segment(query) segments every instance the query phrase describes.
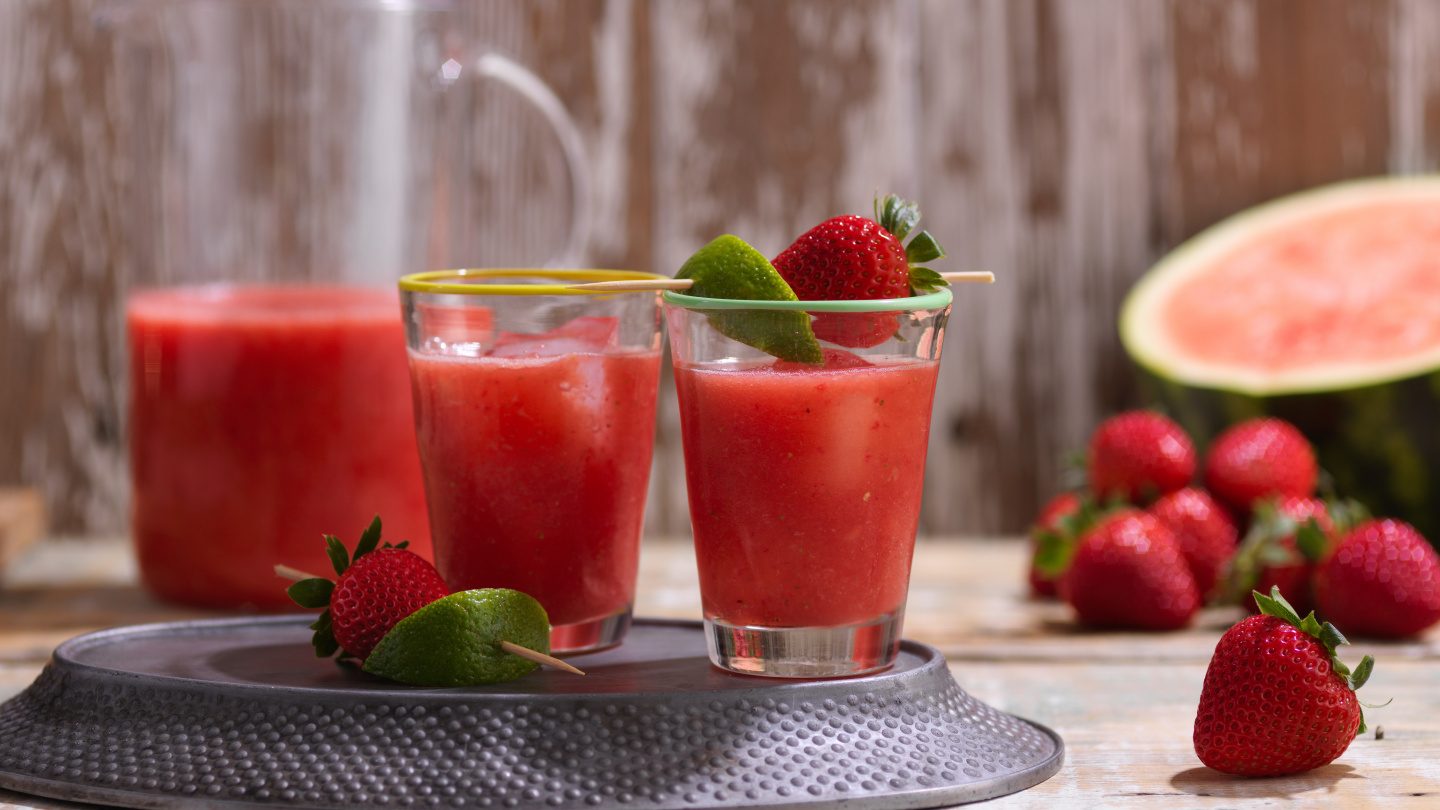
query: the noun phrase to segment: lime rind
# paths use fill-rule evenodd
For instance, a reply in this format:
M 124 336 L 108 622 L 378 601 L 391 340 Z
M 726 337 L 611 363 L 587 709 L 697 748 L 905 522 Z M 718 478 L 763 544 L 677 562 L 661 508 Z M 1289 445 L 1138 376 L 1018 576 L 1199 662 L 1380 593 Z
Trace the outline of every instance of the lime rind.
M 501 683 L 514 680 L 535 670 L 538 664 L 503 651 L 499 643 L 504 640 L 546 654 L 549 650 L 549 621 L 544 608 L 529 595 L 511 589 L 478 589 L 459 592 L 432 602 L 399 622 L 381 639 L 362 666 L 366 672 L 410 685 L 434 687 L 464 687 Z
M 719 299 L 795 302 L 799 299 L 765 256 L 738 237 L 726 234 L 714 239 L 689 258 L 676 274 L 677 278 L 691 279 L 694 283 L 689 290 L 693 295 Z M 707 317 L 712 327 L 725 336 L 783 360 L 818 365 L 824 362 L 823 353 L 811 327 L 811 317 L 803 311 L 736 310 L 708 312 Z

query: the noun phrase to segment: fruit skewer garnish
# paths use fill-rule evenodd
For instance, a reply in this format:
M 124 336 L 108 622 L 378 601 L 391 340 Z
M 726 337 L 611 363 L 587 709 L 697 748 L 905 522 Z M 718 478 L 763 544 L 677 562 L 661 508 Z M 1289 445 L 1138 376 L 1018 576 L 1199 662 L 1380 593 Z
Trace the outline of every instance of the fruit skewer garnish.
M 1249 617 L 1228 630 L 1218 643 L 1205 676 L 1193 732 L 1195 753 L 1207 766 L 1232 775 L 1263 777 L 1298 773 L 1328 764 L 1342 754 L 1357 735 L 1366 730 L 1362 708 L 1355 694 L 1373 672 L 1374 658 L 1365 655 L 1353 671 L 1339 659 L 1335 647 L 1349 642 L 1332 624 L 1319 622 L 1312 611 L 1302 619 L 1275 587 L 1269 596 L 1253 592 L 1261 615 Z
M 674 279 L 574 285 L 573 290 L 595 292 L 682 290 L 702 298 L 786 303 L 746 308 L 712 307 L 706 317 L 716 332 L 790 363 L 818 366 L 827 364 L 820 340 L 848 348 L 873 348 L 893 339 L 906 340 L 901 333 L 901 317 L 907 305 L 886 306 L 884 302 L 930 295 L 953 282 L 994 283 L 994 274 L 982 271 L 941 274 L 921 264 L 946 255 L 930 233 L 920 230 L 907 244 L 903 240 L 915 230 L 921 217 L 918 205 L 893 195 L 875 201 L 874 219 L 849 214 L 831 218 L 811 228 L 771 261 L 737 236 L 723 234 L 700 249 L 679 268 Z M 818 302 L 814 310 L 790 302 Z
M 547 654 L 549 625 L 544 609 L 528 595 L 505 589 L 481 589 L 453 594 L 432 565 L 400 544 L 380 546 L 381 523 L 377 516 L 363 534 L 352 555 L 335 536 L 325 535 L 326 548 L 337 575 L 336 582 L 284 565 L 275 566 L 276 575 L 295 581 L 286 591 L 299 606 L 325 609 L 311 626 L 316 656 L 329 657 L 340 651 L 342 659 L 357 662 L 365 671 L 415 685 L 460 686 L 506 681 L 525 674 L 541 664 L 583 675 L 581 670 Z

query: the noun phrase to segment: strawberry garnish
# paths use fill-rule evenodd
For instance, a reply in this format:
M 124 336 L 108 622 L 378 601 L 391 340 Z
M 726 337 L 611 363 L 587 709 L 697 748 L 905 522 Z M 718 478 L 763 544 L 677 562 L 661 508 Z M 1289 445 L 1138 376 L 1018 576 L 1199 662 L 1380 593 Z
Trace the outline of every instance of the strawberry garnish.
M 1317 568 L 1314 583 L 1317 603 L 1326 616 L 1342 624 L 1356 634 L 1375 637 L 1400 638 L 1417 634 L 1440 621 L 1440 556 L 1421 534 L 1407 523 L 1389 519 L 1367 521 L 1358 525 L 1337 542 L 1333 550 Z
M 1042 550 L 1048 547 L 1052 555 L 1063 553 L 1067 565 L 1071 551 L 1067 549 L 1062 552 L 1057 545 L 1071 542 L 1075 537 L 1075 528 L 1070 519 L 1081 513 L 1086 503 L 1078 493 L 1064 492 L 1054 497 L 1043 507 L 1030 531 L 1031 561 L 1028 573 L 1028 582 L 1032 596 L 1048 598 L 1058 596 L 1057 577 L 1060 570 L 1055 570 L 1053 574 L 1041 571 L 1040 560 Z M 1052 565 L 1051 569 L 1058 569 L 1058 565 Z
M 408 542 L 380 545 L 381 523 L 378 515 L 363 533 L 352 555 L 334 535 L 324 535 L 328 554 L 338 578 L 334 581 L 320 577 L 302 579 L 289 587 L 286 592 L 300 607 L 325 609 L 311 626 L 314 631 L 312 642 L 318 657 L 327 657 L 342 649 L 347 657 L 363 660 L 393 626 L 421 607 L 450 594 L 449 588 L 431 563 L 407 549 Z
M 1354 738 L 1365 730 L 1363 713 L 1355 693 L 1370 676 L 1375 661 L 1366 655 L 1353 671 L 1338 658 L 1335 647 L 1348 642 L 1332 624 L 1319 622 L 1312 611 L 1303 619 L 1275 588 L 1269 596 L 1253 593 L 1260 615 L 1249 617 L 1228 630 L 1217 645 L 1205 677 L 1193 733 L 1194 750 L 1205 765 L 1223 772 L 1243 776 L 1277 776 L 1302 772 L 1328 764 L 1342 754 Z
M 773 260 L 772 264 L 801 300 L 847 300 L 900 298 L 932 292 L 947 284 L 937 272 L 920 265 L 944 257 L 944 251 L 929 232 L 921 231 L 906 245 L 904 241 L 921 219 L 918 205 L 889 194 L 882 200 L 876 200 L 874 219 L 853 215 L 836 216 L 810 229 Z M 883 312 L 875 313 L 818 313 L 813 326 L 817 338 L 852 348 L 872 347 L 890 339 L 896 333 L 897 313 Z

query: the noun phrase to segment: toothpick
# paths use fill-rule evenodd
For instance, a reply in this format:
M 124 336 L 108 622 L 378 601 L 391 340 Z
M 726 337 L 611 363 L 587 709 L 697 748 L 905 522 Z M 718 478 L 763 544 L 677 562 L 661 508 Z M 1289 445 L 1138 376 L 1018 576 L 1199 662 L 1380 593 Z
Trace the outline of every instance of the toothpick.
M 658 291 L 665 290 L 682 291 L 690 288 L 694 283 L 692 279 L 642 279 L 636 280 L 608 281 L 569 285 L 566 289 L 599 292 Z M 948 283 L 979 283 L 990 284 L 995 282 L 995 275 L 989 271 L 957 271 L 938 274 Z
M 275 574 L 279 577 L 297 582 L 305 579 L 320 578 L 315 575 L 293 567 L 277 563 L 274 567 Z
M 562 660 L 503 639 L 500 643 L 501 648 L 514 655 L 577 675 L 585 675 L 584 671 Z

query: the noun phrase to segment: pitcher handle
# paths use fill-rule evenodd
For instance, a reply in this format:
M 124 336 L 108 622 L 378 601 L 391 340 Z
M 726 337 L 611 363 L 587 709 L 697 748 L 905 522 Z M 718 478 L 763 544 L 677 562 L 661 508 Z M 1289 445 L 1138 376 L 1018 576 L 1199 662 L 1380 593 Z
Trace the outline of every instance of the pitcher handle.
M 547 262 L 547 266 L 575 267 L 580 264 L 589 234 L 591 218 L 590 174 L 586 161 L 581 133 L 559 98 L 537 75 L 515 61 L 495 53 L 485 53 L 474 61 L 474 72 L 477 77 L 494 80 L 508 87 L 529 102 L 547 121 L 561 145 L 571 185 L 572 196 L 570 231 L 561 253 Z

